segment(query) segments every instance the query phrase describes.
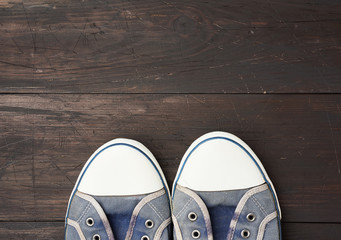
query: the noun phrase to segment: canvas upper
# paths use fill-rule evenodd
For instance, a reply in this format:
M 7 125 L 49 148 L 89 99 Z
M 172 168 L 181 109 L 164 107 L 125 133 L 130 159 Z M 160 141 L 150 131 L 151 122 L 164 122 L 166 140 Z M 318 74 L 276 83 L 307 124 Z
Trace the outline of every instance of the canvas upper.
M 80 174 L 70 198 L 66 216 L 65 239 L 70 240 L 114 240 L 160 240 L 165 240 L 170 238 L 171 230 L 171 221 L 169 191 L 163 174 L 157 162 L 154 157 L 148 149 L 140 143 L 133 140 L 125 139 L 115 139 L 101 146 L 88 160 Z
M 173 187 L 172 201 L 173 207 L 172 218 L 174 226 L 174 239 L 179 240 L 201 239 L 206 240 L 237 240 L 241 239 L 260 240 L 272 240 L 281 239 L 280 220 L 281 215 L 276 193 L 271 182 L 260 161 L 250 148 L 241 140 L 232 134 L 221 132 L 213 132 L 204 135 L 195 141 L 186 152 L 180 164 Z

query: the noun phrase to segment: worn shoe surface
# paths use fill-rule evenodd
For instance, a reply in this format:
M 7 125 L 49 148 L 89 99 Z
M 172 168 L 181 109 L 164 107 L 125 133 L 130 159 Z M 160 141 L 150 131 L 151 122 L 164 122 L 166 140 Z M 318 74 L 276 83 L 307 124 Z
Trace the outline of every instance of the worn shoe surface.
M 272 184 L 260 161 L 250 148 L 241 140 L 232 134 L 221 132 L 212 132 L 202 136 L 191 145 L 185 154 L 180 164 L 173 186 L 173 209 L 172 218 L 174 226 L 174 239 L 179 240 L 201 239 L 206 240 L 239 240 L 243 239 L 256 240 L 272 240 L 281 239 L 280 221 L 281 213 L 276 193 Z
M 169 192 L 165 178 L 159 165 L 150 151 L 140 143 L 136 141 L 128 139 L 115 139 L 101 146 L 89 159 L 81 171 L 70 198 L 66 215 L 65 226 L 65 239 L 70 240 L 157 240 L 169 240 L 171 234 L 170 199 Z

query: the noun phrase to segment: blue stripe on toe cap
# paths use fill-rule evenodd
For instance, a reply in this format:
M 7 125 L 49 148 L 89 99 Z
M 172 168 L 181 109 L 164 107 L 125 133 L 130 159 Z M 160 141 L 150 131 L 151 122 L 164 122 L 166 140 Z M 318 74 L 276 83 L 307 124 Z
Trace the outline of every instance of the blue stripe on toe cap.
M 201 145 L 206 142 L 211 141 L 209 140 L 221 139 L 229 141 L 235 144 L 240 147 L 243 151 L 247 153 L 248 155 L 253 161 L 254 162 L 261 173 L 263 177 L 269 188 L 275 202 L 275 205 L 278 217 L 279 225 L 280 236 L 280 240 L 282 239 L 282 235 L 281 226 L 280 222 L 281 222 L 278 204 L 277 199 L 275 195 L 274 191 L 271 185 L 265 176 L 265 175 L 257 162 L 254 158 L 241 144 L 234 140 L 226 137 L 212 137 L 204 140 L 197 144 L 190 152 L 186 158 L 182 166 L 181 167 L 179 174 L 176 179 L 174 184 L 174 188 L 172 192 L 172 201 L 174 198 L 174 192 L 175 188 L 183 170 L 186 163 L 191 154 Z
M 167 193 L 167 195 L 166 193 L 169 203 L 170 201 L 167 188 L 165 183 L 161 174 L 157 168 L 155 164 L 146 153 L 137 147 L 133 145 L 125 143 L 114 143 L 116 144 L 112 144 L 100 150 L 90 161 L 87 165 L 80 178 L 78 182 L 74 191 L 73 192 L 68 206 L 66 215 L 65 220 L 65 227 L 66 225 L 66 221 L 68 217 L 69 213 L 69 209 L 72 201 L 76 192 L 83 177 L 85 173 L 91 164 L 100 153 L 109 148 L 115 146 L 121 145 L 130 147 L 138 151 L 144 155 L 150 162 L 153 166 L 154 168 L 157 172 L 162 182 L 162 184 Z

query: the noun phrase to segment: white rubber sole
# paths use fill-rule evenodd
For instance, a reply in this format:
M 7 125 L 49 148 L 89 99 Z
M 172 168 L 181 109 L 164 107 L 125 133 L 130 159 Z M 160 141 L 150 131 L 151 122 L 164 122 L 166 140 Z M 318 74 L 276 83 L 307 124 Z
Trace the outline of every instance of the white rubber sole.
M 104 149 L 111 145 L 121 143 L 125 144 L 130 145 L 138 149 L 147 155 L 148 157 L 153 163 L 157 169 L 161 178 L 163 185 L 166 189 L 168 195 L 169 201 L 171 201 L 171 197 L 168 185 L 166 179 L 162 170 L 159 164 L 152 153 L 151 153 L 149 149 L 147 148 L 141 143 L 137 141 L 129 139 L 121 138 L 117 138 L 106 143 L 97 149 L 90 157 L 85 164 L 81 171 L 75 184 L 69 199 L 68 204 L 66 215 L 65 219 L 67 219 L 70 205 L 73 198 L 78 188 L 80 182 L 85 172 L 88 168 L 89 164 L 91 164 L 94 157 L 100 152 Z
M 172 193 L 174 193 L 174 190 L 183 169 L 184 165 L 188 156 L 196 146 L 202 142 L 210 139 L 219 138 L 225 138 L 233 141 L 239 144 L 246 151 L 251 155 L 254 160 L 255 164 L 258 166 L 262 173 L 264 177 L 265 182 L 267 182 L 270 187 L 272 192 L 273 192 L 276 202 L 276 203 L 280 218 L 282 217 L 281 211 L 278 199 L 277 194 L 273 185 L 260 160 L 248 145 L 235 135 L 229 133 L 218 131 L 214 131 L 216 132 L 211 132 L 204 135 L 195 140 L 190 146 L 185 153 L 180 163 L 173 185 L 172 189 Z

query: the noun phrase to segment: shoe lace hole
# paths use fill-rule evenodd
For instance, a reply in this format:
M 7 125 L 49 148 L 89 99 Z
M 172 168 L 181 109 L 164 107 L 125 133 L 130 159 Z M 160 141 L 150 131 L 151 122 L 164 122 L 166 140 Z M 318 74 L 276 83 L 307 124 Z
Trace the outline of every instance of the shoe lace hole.
M 152 228 L 154 226 L 154 222 L 152 220 L 148 219 L 147 221 L 146 219 L 145 226 L 148 228 Z
M 194 239 L 198 239 L 200 236 L 201 235 L 199 230 L 195 230 L 192 232 L 192 236 Z
M 90 217 L 86 219 L 86 224 L 91 227 L 92 226 L 94 225 L 94 221 L 93 218 Z
M 101 238 L 99 234 L 95 234 L 92 239 L 95 240 L 100 240 Z
M 241 236 L 245 239 L 250 237 L 250 231 L 246 229 L 244 229 L 243 231 L 242 229 Z
M 246 218 L 247 218 L 248 221 L 251 222 L 255 221 L 256 217 L 254 213 L 249 213 Z
M 145 235 L 141 237 L 141 240 L 149 240 L 149 237 L 146 235 Z
M 193 212 L 190 212 L 188 215 L 189 220 L 192 221 L 196 221 L 197 219 L 197 214 Z

